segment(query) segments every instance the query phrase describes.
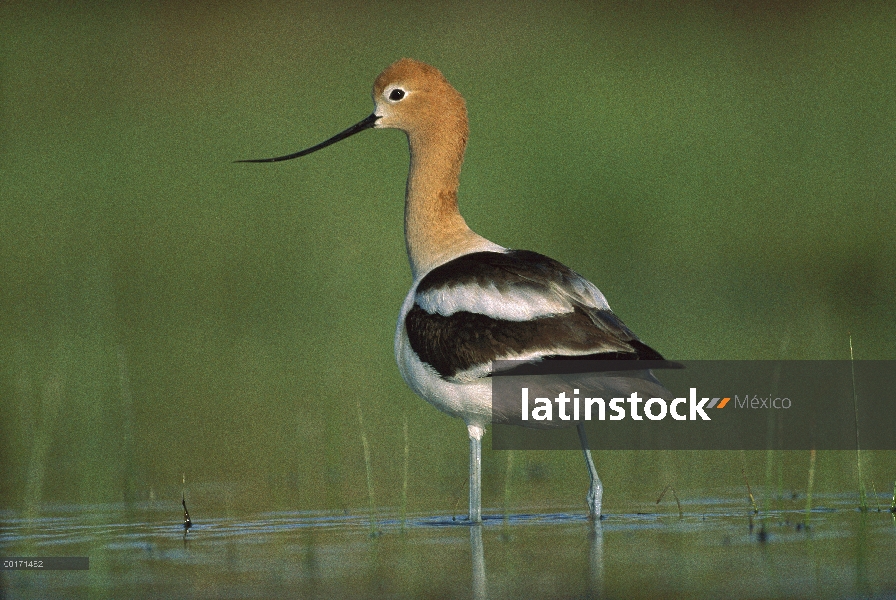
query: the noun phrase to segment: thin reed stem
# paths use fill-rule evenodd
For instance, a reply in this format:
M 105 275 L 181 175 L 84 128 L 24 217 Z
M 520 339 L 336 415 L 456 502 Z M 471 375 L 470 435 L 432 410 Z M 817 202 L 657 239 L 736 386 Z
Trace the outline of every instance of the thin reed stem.
M 852 380 L 855 422 L 856 440 L 856 450 L 857 472 L 860 496 L 860 510 L 864 512 L 867 511 L 867 500 L 865 487 L 862 472 L 862 466 L 859 433 L 859 420 L 857 402 L 857 394 L 854 365 L 854 357 L 851 333 L 849 335 L 850 361 Z
M 805 526 L 809 525 L 812 506 L 812 496 L 814 484 L 816 457 L 816 451 L 814 448 L 810 450 L 810 456 L 808 476 L 805 516 Z
M 401 510 L 401 529 L 404 530 L 406 525 L 407 509 L 408 471 L 409 473 L 409 444 L 408 421 L 407 416 L 405 413 L 403 423 L 404 450 L 403 459 L 403 480 L 402 487 Z
M 373 481 L 369 446 L 366 434 L 364 428 L 362 412 L 360 401 L 358 400 L 357 405 L 359 428 L 363 449 L 365 464 L 370 513 L 370 535 L 374 537 L 377 533 L 377 528 L 375 506 L 375 501 Z

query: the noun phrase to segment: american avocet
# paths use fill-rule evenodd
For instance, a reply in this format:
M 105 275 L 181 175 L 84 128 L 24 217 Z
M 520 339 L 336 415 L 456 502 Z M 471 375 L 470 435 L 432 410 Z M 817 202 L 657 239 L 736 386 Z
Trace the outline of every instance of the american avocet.
M 287 156 L 238 162 L 275 162 L 304 156 L 369 128 L 393 128 L 403 130 L 409 139 L 410 163 L 405 205 L 405 236 L 413 283 L 400 312 L 395 339 L 395 355 L 402 377 L 415 393 L 439 409 L 466 422 L 470 443 L 469 520 L 481 522 L 481 439 L 491 418 L 491 361 L 502 359 L 546 360 L 571 357 L 663 360 L 661 355 L 643 343 L 615 315 L 597 287 L 561 263 L 534 252 L 507 249 L 471 231 L 460 213 L 456 199 L 468 131 L 465 101 L 436 68 L 412 59 L 401 59 L 380 74 L 373 85 L 374 113 L 350 128 L 311 148 Z M 591 483 L 587 498 L 591 517 L 600 518 L 602 488 L 581 424 L 577 425 Z

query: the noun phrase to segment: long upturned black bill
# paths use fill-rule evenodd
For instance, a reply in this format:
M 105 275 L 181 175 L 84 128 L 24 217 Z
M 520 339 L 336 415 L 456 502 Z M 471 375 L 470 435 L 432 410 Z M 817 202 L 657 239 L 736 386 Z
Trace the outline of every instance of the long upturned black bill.
M 316 145 L 301 151 L 292 154 L 271 158 L 238 160 L 233 162 L 246 163 L 255 163 L 276 162 L 288 160 L 296 158 L 310 154 L 342 140 L 355 134 L 367 129 L 373 128 L 378 118 L 377 114 L 372 114 L 365 119 L 330 138 Z

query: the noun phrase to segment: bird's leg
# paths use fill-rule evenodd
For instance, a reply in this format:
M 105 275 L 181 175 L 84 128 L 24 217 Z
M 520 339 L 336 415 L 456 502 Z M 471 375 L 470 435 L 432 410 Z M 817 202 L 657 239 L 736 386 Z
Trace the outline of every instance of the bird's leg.
M 587 500 L 589 509 L 589 517 L 596 520 L 600 520 L 602 497 L 602 484 L 600 480 L 589 448 L 584 426 L 581 422 L 577 424 L 577 429 L 590 479 L 590 488 L 587 496 Z
M 468 425 L 468 430 L 470 438 L 470 470 L 469 493 L 469 520 L 473 523 L 479 523 L 482 521 L 481 514 L 481 441 L 484 431 L 482 427 L 475 425 Z
M 488 596 L 487 591 L 487 586 L 486 567 L 484 557 L 482 534 L 482 524 L 476 524 L 470 528 L 470 534 L 472 565 L 472 577 L 473 599 L 478 600 L 482 599 L 487 600 Z

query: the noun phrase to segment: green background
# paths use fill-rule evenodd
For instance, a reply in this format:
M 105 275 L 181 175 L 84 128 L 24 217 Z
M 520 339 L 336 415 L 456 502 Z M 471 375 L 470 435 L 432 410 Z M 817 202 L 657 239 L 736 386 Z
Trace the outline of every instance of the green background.
M 11 2 L 0 9 L 0 506 L 33 509 L 41 502 L 73 504 L 155 500 L 180 502 L 181 481 L 202 510 L 295 509 L 364 510 L 368 499 L 357 407 L 370 445 L 377 504 L 395 507 L 400 501 L 408 420 L 409 511 L 464 511 L 468 448 L 464 427 L 412 395 L 399 377 L 392 351 L 395 319 L 410 282 L 401 227 L 408 147 L 399 131 L 369 131 L 307 158 L 277 165 L 232 164 L 232 160 L 285 154 L 317 143 L 371 113 L 370 86 L 380 71 L 399 57 L 411 56 L 437 66 L 467 99 L 471 132 L 460 192 L 461 210 L 474 230 L 504 246 L 534 250 L 558 259 L 597 283 L 621 318 L 648 343 L 672 359 L 849 359 L 851 334 L 856 359 L 896 359 L 896 133 L 896 9 L 889 3 L 714 4 L 470 3 L 113 3 L 105 6 Z M 671 481 L 682 499 L 752 482 L 804 489 L 809 453 L 599 452 L 596 458 L 606 488 L 605 511 L 624 511 L 631 502 L 651 500 Z M 587 481 L 580 454 L 572 452 L 499 453 L 484 451 L 486 511 L 504 503 L 507 472 L 514 506 L 583 505 Z M 855 454 L 821 452 L 815 474 L 818 491 L 856 491 Z M 867 484 L 882 493 L 896 477 L 891 453 L 867 454 Z

